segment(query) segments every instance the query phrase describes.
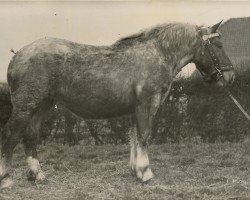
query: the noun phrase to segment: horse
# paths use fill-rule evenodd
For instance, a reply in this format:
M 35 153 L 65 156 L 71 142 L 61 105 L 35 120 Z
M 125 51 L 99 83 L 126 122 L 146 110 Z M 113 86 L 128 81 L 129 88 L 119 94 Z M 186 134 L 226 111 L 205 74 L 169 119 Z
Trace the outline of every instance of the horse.
M 221 22 L 210 27 L 193 25 L 188 23 L 167 23 L 153 27 L 120 39 L 110 46 L 99 46 L 85 45 L 62 39 L 52 38 L 45 38 L 37 40 L 16 52 L 8 66 L 7 79 L 10 87 L 11 99 L 13 106 L 13 111 L 3 131 L 0 170 L 1 188 L 12 184 L 11 165 L 13 150 L 22 138 L 30 177 L 35 181 L 43 181 L 45 177 L 39 162 L 36 149 L 37 145 L 37 139 L 42 121 L 50 109 L 58 102 L 77 115 L 85 119 L 99 119 L 110 118 L 130 114 L 135 124 L 135 131 L 131 131 L 130 168 L 133 174 L 142 182 L 150 181 L 154 176 L 149 164 L 148 145 L 151 133 L 152 122 L 159 107 L 168 95 L 174 78 L 181 69 L 189 63 L 194 63 L 208 83 L 221 87 L 225 87 L 234 81 L 235 76 L 232 64 L 224 50 L 217 30 Z

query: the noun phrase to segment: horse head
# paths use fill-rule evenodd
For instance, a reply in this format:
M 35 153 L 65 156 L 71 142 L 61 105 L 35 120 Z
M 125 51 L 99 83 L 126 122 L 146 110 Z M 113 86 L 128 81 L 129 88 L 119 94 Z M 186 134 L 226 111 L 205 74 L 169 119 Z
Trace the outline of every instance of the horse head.
M 220 33 L 217 31 L 221 23 L 220 22 L 210 27 L 199 27 L 198 30 L 199 34 L 198 35 L 198 46 L 199 46 L 194 58 L 194 62 L 198 70 L 200 71 L 204 78 L 204 80 L 210 83 L 213 83 L 218 86 L 226 86 L 234 82 L 235 76 L 233 69 L 233 66 L 229 58 L 226 54 L 223 47 L 220 37 Z

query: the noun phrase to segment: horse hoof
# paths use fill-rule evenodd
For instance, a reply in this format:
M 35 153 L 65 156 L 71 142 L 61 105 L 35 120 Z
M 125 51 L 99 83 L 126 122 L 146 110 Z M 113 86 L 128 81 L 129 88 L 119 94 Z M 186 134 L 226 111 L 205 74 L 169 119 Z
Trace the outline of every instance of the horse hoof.
M 154 176 L 150 168 L 148 167 L 147 166 L 145 170 L 137 170 L 137 177 L 144 183 L 145 183 L 152 179 Z
M 2 180 L 0 186 L 0 190 L 1 192 L 6 190 L 11 189 L 11 188 L 14 184 L 13 180 L 10 178 L 6 178 Z
M 143 175 L 142 180 L 143 183 L 146 183 L 150 181 L 154 176 L 150 168 L 147 168 Z
M 33 171 L 29 170 L 27 172 L 27 177 L 28 181 L 35 181 L 36 179 L 36 175 Z
M 33 181 L 42 182 L 46 179 L 45 175 L 41 172 L 35 173 L 33 171 L 29 170 L 27 174 L 27 177 L 29 181 Z
M 40 182 L 44 182 L 46 179 L 45 175 L 41 172 L 39 172 L 36 177 L 36 181 Z

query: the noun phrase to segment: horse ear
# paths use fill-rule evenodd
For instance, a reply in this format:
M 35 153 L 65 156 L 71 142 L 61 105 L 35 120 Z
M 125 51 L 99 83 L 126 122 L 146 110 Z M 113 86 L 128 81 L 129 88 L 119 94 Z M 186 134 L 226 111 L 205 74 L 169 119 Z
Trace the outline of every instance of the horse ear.
M 211 33 L 215 33 L 221 24 L 223 20 L 220 21 L 220 22 L 216 24 L 211 27 L 208 27 L 211 29 Z

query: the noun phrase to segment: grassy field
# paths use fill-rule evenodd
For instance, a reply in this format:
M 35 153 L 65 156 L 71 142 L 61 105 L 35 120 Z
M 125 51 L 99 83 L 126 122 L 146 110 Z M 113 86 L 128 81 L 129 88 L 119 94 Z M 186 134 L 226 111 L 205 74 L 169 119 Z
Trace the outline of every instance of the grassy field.
M 205 144 L 198 141 L 188 141 L 178 144 L 152 145 L 150 148 L 151 165 L 156 178 L 146 184 L 142 184 L 131 175 L 128 166 L 129 150 L 128 146 L 86 146 L 82 145 L 71 147 L 55 144 L 50 144 L 39 147 L 39 154 L 43 169 L 47 177 L 47 181 L 42 184 L 27 181 L 26 176 L 26 165 L 21 145 L 16 150 L 13 165 L 14 169 L 15 185 L 12 189 L 0 192 L 0 199 L 46 200 L 65 199 L 73 200 L 92 199 L 125 199 L 129 200 L 142 199 L 171 199 L 175 200 L 182 199 L 218 199 L 243 200 L 250 199 L 250 139 L 246 139 L 243 143 L 225 143 Z

